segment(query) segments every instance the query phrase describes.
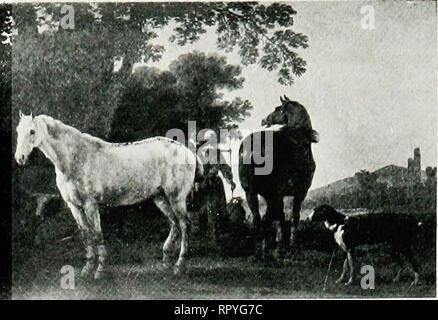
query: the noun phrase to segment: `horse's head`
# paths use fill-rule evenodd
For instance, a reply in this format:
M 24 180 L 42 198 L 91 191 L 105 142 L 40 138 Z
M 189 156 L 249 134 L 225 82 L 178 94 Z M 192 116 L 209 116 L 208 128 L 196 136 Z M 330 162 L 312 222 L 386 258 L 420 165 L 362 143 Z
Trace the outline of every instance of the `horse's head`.
M 19 124 L 16 129 L 17 133 L 17 142 L 16 146 L 15 159 L 19 165 L 25 165 L 29 156 L 33 149 L 39 145 L 41 141 L 40 135 L 38 134 L 34 116 L 32 114 L 28 115 L 24 115 L 21 111 L 19 112 L 20 118 Z
M 275 108 L 275 110 L 262 120 L 262 125 L 270 126 L 276 124 L 281 125 L 285 125 L 291 128 L 297 129 L 300 128 L 312 128 L 310 118 L 304 106 L 299 103 L 295 101 L 291 101 L 288 97 L 284 96 L 284 98 L 280 97 L 281 105 Z
M 295 132 L 300 131 L 306 134 L 311 142 L 318 142 L 318 136 L 317 132 L 312 129 L 310 118 L 304 106 L 297 102 L 291 100 L 284 95 L 284 98 L 280 97 L 281 105 L 276 107 L 274 111 L 268 115 L 265 119 L 262 120 L 262 126 L 269 127 L 273 125 L 282 125 L 284 129 L 295 131 Z

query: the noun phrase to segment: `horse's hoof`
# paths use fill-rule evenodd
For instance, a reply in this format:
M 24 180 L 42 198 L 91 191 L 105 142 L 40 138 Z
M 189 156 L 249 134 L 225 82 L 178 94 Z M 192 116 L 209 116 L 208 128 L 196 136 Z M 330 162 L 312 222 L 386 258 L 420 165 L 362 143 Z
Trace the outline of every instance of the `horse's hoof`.
M 335 282 L 337 284 L 341 283 L 344 279 L 341 277 L 342 278 L 338 278 Z
M 90 276 L 90 272 L 88 271 L 84 271 L 84 270 L 83 268 L 80 274 L 80 277 L 86 279 L 84 278 L 88 278 Z
M 419 282 L 419 277 L 418 273 L 415 273 L 414 277 L 414 281 L 412 282 L 410 286 L 413 287 L 411 286 L 416 286 Z
M 270 262 L 270 266 L 276 268 L 280 268 L 284 266 L 284 260 L 283 258 L 279 258 L 275 256 L 270 258 L 272 259 L 268 262 Z
M 274 258 L 279 261 L 281 261 L 285 259 L 285 250 L 275 250 L 274 253 Z
M 292 233 L 289 240 L 289 246 L 290 248 L 294 248 L 296 245 L 297 244 L 296 237 L 295 233 Z
M 104 272 L 102 271 L 96 270 L 94 274 L 94 278 L 95 280 L 99 280 L 103 279 L 104 275 Z
M 392 283 L 396 283 L 399 282 L 399 277 L 397 276 L 395 277 L 394 277 L 392 281 L 394 282 Z
M 353 281 L 351 278 L 349 281 L 345 283 L 345 286 L 350 286 L 353 282 Z
M 249 259 L 251 263 L 259 263 L 263 261 L 263 258 L 259 255 L 253 255 L 255 256 L 250 256 Z
M 272 253 L 265 253 L 263 256 L 262 260 L 265 265 L 269 266 L 273 266 L 275 265 L 277 260 L 276 259 Z
M 275 261 L 274 259 L 274 264 L 273 266 L 277 268 L 281 268 L 284 267 L 285 263 L 284 259 L 278 260 L 277 258 Z
M 166 262 L 164 262 L 163 261 L 162 266 L 164 270 L 169 270 L 170 268 L 170 264 Z
M 174 270 L 174 276 L 180 276 L 184 274 L 185 272 L 186 274 L 186 268 L 182 265 L 175 265 Z
M 92 265 L 87 264 L 82 268 L 80 276 L 83 278 L 88 278 L 91 274 L 93 267 Z

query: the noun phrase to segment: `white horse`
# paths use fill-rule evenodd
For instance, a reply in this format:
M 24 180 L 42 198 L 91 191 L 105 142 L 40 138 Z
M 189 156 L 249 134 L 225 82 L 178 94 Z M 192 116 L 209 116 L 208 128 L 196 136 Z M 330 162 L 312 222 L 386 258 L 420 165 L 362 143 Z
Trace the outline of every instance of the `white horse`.
M 170 232 L 163 246 L 163 264 L 168 267 L 169 259 L 169 252 L 177 235 L 177 227 L 181 229 L 181 244 L 180 253 L 174 269 L 176 275 L 183 269 L 185 255 L 188 250 L 188 246 L 186 198 L 193 188 L 195 176 L 203 176 L 203 167 L 198 157 L 182 144 L 164 137 L 156 137 L 136 142 L 120 144 L 110 143 L 81 132 L 76 129 L 46 115 L 32 116 L 23 115 L 20 110 L 20 119 L 17 129 L 17 143 L 15 157 L 18 164 L 24 165 L 33 149 L 38 148 L 55 165 L 56 183 L 63 199 L 68 205 L 81 232 L 86 252 L 86 263 L 80 275 L 87 276 L 94 268 L 97 251 L 98 266 L 94 274 L 96 280 L 102 276 L 106 254 L 101 228 L 99 209 L 100 205 L 113 206 L 130 205 L 149 198 L 160 208 L 170 221 Z

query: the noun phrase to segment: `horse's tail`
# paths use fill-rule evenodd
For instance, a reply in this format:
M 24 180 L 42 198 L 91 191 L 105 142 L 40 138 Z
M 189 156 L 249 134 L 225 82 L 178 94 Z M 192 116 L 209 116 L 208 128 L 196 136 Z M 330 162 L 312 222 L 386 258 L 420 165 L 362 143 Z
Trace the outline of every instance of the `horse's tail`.
M 198 182 L 202 180 L 203 178 L 204 172 L 204 168 L 201 160 L 199 156 L 195 154 L 196 160 L 196 165 L 195 178 L 195 182 Z
M 194 180 L 195 184 L 197 182 L 203 181 L 202 180 L 204 173 L 204 169 L 203 164 L 199 156 L 197 155 L 196 150 L 196 142 L 192 139 L 190 138 L 188 142 L 188 147 L 192 152 L 195 157 L 196 161 L 195 178 Z
M 187 200 L 187 204 L 188 210 L 192 212 L 199 211 L 202 205 L 202 192 L 201 192 L 203 180 L 204 180 L 204 170 L 202 162 L 198 155 L 194 154 L 196 159 L 196 165 L 194 183 L 193 187 L 188 196 Z

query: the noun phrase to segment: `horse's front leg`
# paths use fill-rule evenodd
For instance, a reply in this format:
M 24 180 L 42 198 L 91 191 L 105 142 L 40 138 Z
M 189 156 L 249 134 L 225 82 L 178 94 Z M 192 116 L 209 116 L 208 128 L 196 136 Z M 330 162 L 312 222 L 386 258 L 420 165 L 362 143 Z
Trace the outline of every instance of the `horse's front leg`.
M 278 247 L 279 257 L 281 259 L 283 259 L 287 251 L 288 247 L 288 242 L 289 240 L 287 236 L 287 225 L 284 213 L 283 211 L 278 214 L 280 214 L 279 218 L 280 226 L 280 230 L 278 239 L 277 243 Z
M 181 247 L 179 257 L 175 265 L 174 274 L 177 275 L 184 271 L 185 258 L 188 251 L 188 229 L 187 220 L 184 218 L 179 220 L 179 222 L 181 233 Z
M 188 251 L 188 222 L 189 224 L 186 206 L 186 199 L 179 198 L 178 200 L 170 199 L 170 205 L 178 220 L 181 233 L 181 245 L 179 257 L 175 265 L 174 272 L 175 275 L 179 275 L 184 271 L 185 259 L 186 255 Z
M 168 218 L 170 226 L 170 231 L 168 236 L 163 246 L 163 267 L 167 269 L 170 265 L 170 253 L 176 238 L 178 234 L 177 225 L 178 220 L 174 213 L 172 208 L 167 199 L 163 196 L 159 196 L 154 199 L 155 204 L 165 215 Z
M 296 235 L 299 223 L 300 217 L 301 203 L 302 205 L 303 198 L 299 196 L 294 196 L 293 205 L 292 216 L 291 223 L 290 244 L 292 248 L 296 242 Z
M 276 245 L 274 228 L 273 227 L 273 222 L 278 216 L 281 209 L 282 211 L 282 206 L 280 206 L 280 202 L 278 198 L 266 198 L 267 205 L 267 209 L 265 214 L 262 219 L 262 226 L 261 228 L 263 236 L 263 254 L 265 262 L 270 262 L 270 260 L 273 260 L 272 251 L 273 247 Z
M 95 258 L 95 254 L 93 246 L 93 238 L 86 218 L 84 214 L 81 209 L 77 206 L 70 202 L 67 202 L 68 207 L 69 207 L 76 222 L 80 231 L 81 240 L 83 243 L 85 248 L 85 252 L 86 262 L 84 266 L 81 271 L 81 277 L 87 277 L 94 268 Z
M 97 204 L 93 202 L 87 202 L 84 207 L 85 212 L 87 220 L 90 224 L 91 228 L 90 232 L 92 236 L 92 241 L 93 245 L 97 248 L 98 260 L 98 266 L 94 274 L 94 278 L 97 280 L 102 278 L 104 270 L 105 262 L 107 256 L 107 252 L 105 247 L 104 240 L 101 228 L 101 222 L 100 217 L 99 208 Z

